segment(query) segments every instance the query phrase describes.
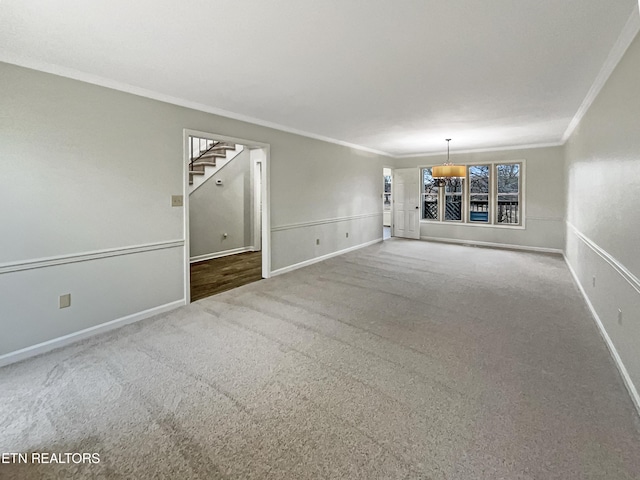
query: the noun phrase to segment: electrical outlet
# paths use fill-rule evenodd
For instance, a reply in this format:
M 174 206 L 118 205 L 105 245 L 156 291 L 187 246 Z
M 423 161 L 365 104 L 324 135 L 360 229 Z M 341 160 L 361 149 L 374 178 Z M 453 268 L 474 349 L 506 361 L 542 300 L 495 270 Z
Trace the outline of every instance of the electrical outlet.
M 349 236 L 349 234 L 347 231 L 346 233 L 346 238 L 350 237 Z
M 592 284 L 594 288 L 596 285 L 596 276 L 594 275 L 592 279 Z
M 320 239 L 316 239 L 316 245 L 319 245 L 320 243 Z
M 71 298 L 70 294 L 64 294 L 59 297 L 59 307 L 60 309 L 70 307 L 71 303 Z
M 182 207 L 183 205 L 183 196 L 181 195 L 172 195 L 171 198 L 171 206 L 174 207 Z
M 618 309 L 618 324 L 621 325 L 623 320 L 623 316 L 622 311 L 621 309 Z

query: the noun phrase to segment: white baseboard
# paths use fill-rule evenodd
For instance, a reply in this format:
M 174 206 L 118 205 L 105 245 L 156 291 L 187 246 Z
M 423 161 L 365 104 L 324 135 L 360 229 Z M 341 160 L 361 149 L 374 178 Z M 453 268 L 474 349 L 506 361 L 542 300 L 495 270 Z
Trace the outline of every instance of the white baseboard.
M 185 299 L 179 300 L 123 317 L 60 337 L 29 347 L 2 355 L 0 357 L 0 367 L 7 365 L 54 350 L 99 334 L 113 330 L 118 328 L 174 309 L 185 304 Z
M 380 238 L 341 250 L 320 256 L 272 271 L 270 276 L 274 276 L 282 274 L 301 268 L 326 260 L 333 257 L 366 247 L 384 241 Z
M 190 258 L 190 263 L 192 263 L 209 260 L 222 257 L 246 252 L 255 251 L 254 246 L 248 246 L 246 247 L 241 247 L 224 251 L 207 254 L 196 256 Z
M 542 247 L 527 246 L 508 244 L 480 241 L 446 238 L 425 236 L 421 236 L 420 240 L 432 241 L 436 242 L 457 244 L 497 248 L 538 252 L 546 253 L 563 254 L 563 250 L 561 249 Z
M 640 395 L 632 380 L 604 326 L 600 318 L 578 278 L 576 273 L 565 255 L 563 255 L 566 264 L 591 313 L 601 335 L 604 340 L 615 363 L 623 379 L 625 385 L 629 393 L 639 415 L 640 415 Z

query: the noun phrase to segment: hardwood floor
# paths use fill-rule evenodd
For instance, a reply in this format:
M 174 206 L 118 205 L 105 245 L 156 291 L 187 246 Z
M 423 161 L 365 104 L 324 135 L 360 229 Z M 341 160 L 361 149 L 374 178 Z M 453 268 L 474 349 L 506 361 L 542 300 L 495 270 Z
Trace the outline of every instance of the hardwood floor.
M 194 301 L 262 279 L 261 270 L 261 252 L 248 252 L 190 264 L 191 265 L 191 300 Z

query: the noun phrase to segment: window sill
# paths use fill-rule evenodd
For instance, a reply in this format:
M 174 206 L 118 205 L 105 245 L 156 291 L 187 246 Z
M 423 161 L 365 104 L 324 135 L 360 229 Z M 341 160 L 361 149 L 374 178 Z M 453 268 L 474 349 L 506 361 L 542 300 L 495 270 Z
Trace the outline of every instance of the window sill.
M 448 221 L 426 220 L 420 220 L 420 224 L 436 225 L 447 226 L 462 226 L 477 227 L 490 228 L 503 229 L 524 230 L 527 228 L 523 225 L 501 225 L 477 223 L 456 221 Z

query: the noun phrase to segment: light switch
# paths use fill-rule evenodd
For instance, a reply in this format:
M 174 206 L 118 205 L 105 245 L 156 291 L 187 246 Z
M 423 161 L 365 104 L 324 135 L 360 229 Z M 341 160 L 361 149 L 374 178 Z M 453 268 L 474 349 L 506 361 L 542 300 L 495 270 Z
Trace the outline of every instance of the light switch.
M 183 196 L 181 195 L 172 195 L 171 198 L 171 206 L 174 207 L 179 207 L 183 206 Z
M 59 307 L 60 309 L 70 307 L 71 303 L 71 301 L 70 294 L 64 294 L 59 297 Z

